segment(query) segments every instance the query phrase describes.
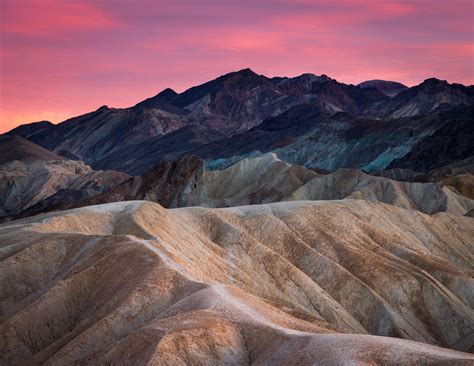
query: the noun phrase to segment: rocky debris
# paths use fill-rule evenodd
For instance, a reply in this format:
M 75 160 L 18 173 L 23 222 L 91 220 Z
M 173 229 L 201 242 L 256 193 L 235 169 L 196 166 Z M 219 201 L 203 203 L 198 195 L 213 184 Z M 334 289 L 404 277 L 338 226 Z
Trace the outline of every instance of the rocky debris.
M 471 218 L 441 214 L 430 216 L 380 203 L 361 200 L 340 201 L 290 202 L 223 209 L 189 208 L 167 210 L 154 203 L 140 201 L 115 203 L 47 214 L 0 226 L 0 361 L 2 365 L 25 364 L 177 364 L 288 364 L 331 363 L 403 364 L 434 363 L 472 364 L 474 355 L 436 347 L 440 346 L 466 352 L 472 346 L 473 314 L 472 310 L 474 225 Z

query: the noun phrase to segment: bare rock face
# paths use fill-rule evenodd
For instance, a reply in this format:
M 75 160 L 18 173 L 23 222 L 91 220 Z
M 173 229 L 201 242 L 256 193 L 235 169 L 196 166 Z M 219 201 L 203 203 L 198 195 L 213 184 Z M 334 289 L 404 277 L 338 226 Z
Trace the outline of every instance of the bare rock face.
M 0 220 L 8 220 L 19 215 L 28 216 L 46 209 L 50 210 L 58 207 L 64 207 L 68 204 L 78 201 L 99 193 L 117 185 L 129 178 L 126 174 L 114 171 L 95 171 L 81 161 L 61 160 L 49 160 L 21 161 L 15 160 L 0 166 Z
M 0 360 L 2 365 L 27 364 L 123 364 L 274 364 L 278 365 L 323 363 L 394 364 L 473 364 L 474 356 L 460 351 L 468 351 L 473 345 L 474 224 L 472 218 L 440 214 L 433 216 L 380 203 L 361 200 L 289 202 L 222 209 L 186 208 L 167 210 L 154 203 L 139 201 L 116 203 L 42 215 L 37 217 L 0 225 Z
M 196 156 L 190 155 L 178 160 L 170 161 L 165 161 L 150 169 L 141 176 L 133 177 L 114 188 L 107 191 L 102 194 L 92 197 L 84 201 L 76 202 L 69 206 L 76 207 L 94 204 L 114 202 L 130 200 L 145 200 L 159 203 L 163 206 L 169 208 L 197 205 L 199 202 L 196 191 L 198 182 L 204 173 L 204 162 Z

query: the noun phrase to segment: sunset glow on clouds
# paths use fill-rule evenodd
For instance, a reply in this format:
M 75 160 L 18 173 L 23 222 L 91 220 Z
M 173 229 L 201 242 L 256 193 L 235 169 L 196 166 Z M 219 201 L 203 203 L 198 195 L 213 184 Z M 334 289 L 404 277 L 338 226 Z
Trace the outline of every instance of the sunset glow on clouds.
M 374 78 L 394 80 L 413 85 L 433 76 L 453 82 L 474 84 L 474 2 L 470 0 L 336 0 L 332 1 L 306 0 L 188 0 L 178 1 L 144 0 L 127 1 L 123 0 L 0 0 L 0 133 L 20 124 L 45 119 L 55 122 L 96 109 L 103 104 L 115 107 L 127 107 L 168 87 L 180 91 L 228 72 L 248 67 L 267 76 L 293 76 L 306 72 L 329 75 L 343 82 L 355 83 Z

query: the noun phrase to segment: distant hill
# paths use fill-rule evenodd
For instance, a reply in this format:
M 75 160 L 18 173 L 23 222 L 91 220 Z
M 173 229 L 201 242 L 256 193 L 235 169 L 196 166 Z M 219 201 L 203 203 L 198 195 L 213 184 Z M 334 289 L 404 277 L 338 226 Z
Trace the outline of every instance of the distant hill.
M 38 160 L 42 161 L 55 160 L 60 160 L 65 159 L 56 154 L 30 141 L 18 136 L 2 135 L 0 138 L 0 164 L 4 164 L 15 160 L 22 161 L 34 161 Z
M 374 88 L 381 93 L 390 97 L 393 97 L 403 91 L 409 88 L 408 87 L 400 83 L 392 81 L 378 80 L 369 80 L 358 84 L 359 87 L 364 88 Z

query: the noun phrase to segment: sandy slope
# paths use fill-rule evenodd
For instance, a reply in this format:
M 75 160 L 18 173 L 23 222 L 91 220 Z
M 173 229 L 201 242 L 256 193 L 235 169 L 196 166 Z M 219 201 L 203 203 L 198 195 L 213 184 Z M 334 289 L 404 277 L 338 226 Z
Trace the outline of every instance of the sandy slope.
M 215 207 L 226 207 L 277 202 L 284 200 L 329 200 L 349 198 L 382 202 L 431 214 L 446 212 L 461 216 L 474 209 L 472 186 L 473 176 L 468 172 L 461 175 L 448 176 L 435 182 L 405 182 L 366 174 L 356 170 L 342 169 L 330 174 L 319 174 L 302 166 L 290 164 L 279 159 L 272 152 L 258 157 L 244 159 L 223 170 L 206 171 L 202 160 L 195 156 L 188 156 L 182 159 L 161 163 L 140 176 L 129 177 L 122 173 L 111 171 L 94 171 L 82 162 L 66 160 L 57 161 L 13 162 L 0 166 L 0 212 L 9 213 L 9 219 L 21 218 L 53 210 L 61 210 L 127 200 L 148 200 L 169 208 L 194 206 Z M 398 176 L 399 171 L 392 171 L 390 175 Z
M 198 200 L 201 205 L 212 207 L 225 207 L 249 204 L 278 202 L 312 179 L 318 176 L 318 174 L 302 166 L 292 165 L 277 158 L 274 153 L 268 153 L 260 157 L 244 159 L 223 170 L 205 171 L 202 177 L 198 182 L 197 190 Z
M 456 182 L 447 181 L 445 185 L 435 182 L 424 183 L 414 182 L 402 182 L 382 177 L 372 176 L 356 170 L 340 169 L 331 174 L 323 175 L 318 174 L 302 166 L 294 165 L 279 160 L 275 154 L 270 153 L 259 157 L 245 159 L 223 170 L 207 171 L 198 183 L 198 199 L 199 205 L 214 207 L 225 207 L 249 204 L 277 202 L 283 200 L 334 200 L 347 198 L 360 199 L 389 203 L 399 207 L 418 210 L 425 213 L 432 214 L 439 212 L 447 212 L 458 215 L 462 215 L 474 208 L 474 200 L 457 193 L 446 185 L 461 186 L 460 177 L 456 177 Z M 463 177 L 464 186 L 458 190 L 463 192 L 468 191 L 471 174 Z
M 0 225 L 0 361 L 1 365 L 46 363 L 55 365 L 86 364 L 290 364 L 387 363 L 391 364 L 440 363 L 473 364 L 474 356 L 433 346 L 425 343 L 461 350 L 472 350 L 474 321 L 473 253 L 474 219 L 444 214 L 430 216 L 384 204 L 359 200 L 339 201 L 291 202 L 220 209 L 190 208 L 167 210 L 154 203 L 139 201 L 115 203 L 38 216 Z M 368 334 L 403 338 L 373 337 Z
M 54 197 L 57 194 L 65 191 L 82 193 L 82 198 L 96 194 L 115 186 L 125 181 L 129 178 L 126 174 L 115 171 L 95 171 L 83 162 L 63 159 L 57 160 L 13 161 L 0 165 L 0 217 L 18 214 L 25 210 Z M 64 196 L 57 200 L 64 204 L 69 203 Z
M 350 198 L 384 202 L 403 208 L 418 210 L 425 213 L 432 214 L 439 212 L 446 212 L 458 215 L 463 215 L 474 207 L 474 200 L 457 193 L 453 190 L 440 183 L 401 182 L 381 177 L 372 176 L 356 170 L 340 169 L 333 173 L 312 180 L 288 196 L 286 200 L 325 200 Z M 446 185 L 462 184 L 454 181 L 451 183 L 446 181 Z M 469 181 L 469 176 L 464 178 Z

